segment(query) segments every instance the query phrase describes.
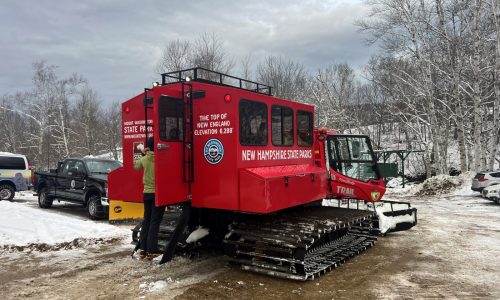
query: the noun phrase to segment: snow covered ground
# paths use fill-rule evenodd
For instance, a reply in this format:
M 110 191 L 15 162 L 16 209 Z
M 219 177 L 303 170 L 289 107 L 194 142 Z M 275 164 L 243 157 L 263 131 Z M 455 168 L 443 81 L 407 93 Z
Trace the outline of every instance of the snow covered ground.
M 106 221 L 96 222 L 82 216 L 82 208 L 76 205 L 59 204 L 55 201 L 53 209 L 42 209 L 38 207 L 37 198 L 30 192 L 21 192 L 16 194 L 13 201 L 0 201 L 0 247 L 18 246 L 19 247 L 32 247 L 36 244 L 45 244 L 45 249 L 53 247 L 58 248 L 63 245 L 68 246 L 72 243 L 81 243 L 101 240 L 121 238 L 129 235 L 129 228 L 125 228 L 117 226 L 109 225 Z
M 393 233 L 379 239 L 375 246 L 347 262 L 339 268 L 311 282 L 297 282 L 244 272 L 229 264 L 221 256 L 194 258 L 176 257 L 172 262 L 161 266 L 131 259 L 129 254 L 132 247 L 129 243 L 131 225 L 110 225 L 105 221 L 93 222 L 86 218 L 84 209 L 60 203 L 48 210 L 38 208 L 35 198 L 26 194 L 17 196 L 12 202 L 0 203 L 0 299 L 108 299 L 170 299 L 176 297 L 182 299 L 346 299 L 500 299 L 500 212 L 500 206 L 482 198 L 470 190 L 471 174 L 453 178 L 445 176 L 430 180 L 425 184 L 389 189 L 384 199 L 409 202 L 418 209 L 418 224 L 409 231 Z M 101 243 L 81 243 L 72 248 L 20 249 L 6 245 L 70 243 L 75 239 L 90 241 L 97 236 L 103 239 Z

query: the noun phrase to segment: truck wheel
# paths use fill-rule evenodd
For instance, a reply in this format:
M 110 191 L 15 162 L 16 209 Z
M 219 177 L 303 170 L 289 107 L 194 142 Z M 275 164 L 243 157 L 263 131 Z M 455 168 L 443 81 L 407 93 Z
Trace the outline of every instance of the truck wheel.
M 98 220 L 103 219 L 104 215 L 104 211 L 103 207 L 101 203 L 101 197 L 98 195 L 92 195 L 89 199 L 87 205 L 87 210 L 89 218 L 93 220 Z
M 2 184 L 1 186 L 0 184 L 0 201 L 2 200 L 6 200 L 10 201 L 14 198 L 15 192 L 14 188 L 10 185 L 6 184 Z
M 51 207 L 53 203 L 53 199 L 50 197 L 48 195 L 47 189 L 44 187 L 40 189 L 38 193 L 38 203 L 40 208 L 45 208 L 43 209 L 49 208 Z

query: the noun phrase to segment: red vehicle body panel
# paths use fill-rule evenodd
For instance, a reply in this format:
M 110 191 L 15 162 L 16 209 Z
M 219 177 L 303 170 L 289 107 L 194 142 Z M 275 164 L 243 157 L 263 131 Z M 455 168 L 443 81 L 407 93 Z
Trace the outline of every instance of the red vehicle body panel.
M 133 142 L 144 142 L 145 138 L 145 129 L 140 125 L 144 123 L 144 107 L 143 102 L 144 96 L 141 94 L 127 101 L 122 104 L 122 135 L 123 157 L 123 167 L 117 169 L 108 174 L 108 194 L 110 199 L 121 200 L 131 202 L 143 202 L 142 171 L 138 172 L 133 169 L 134 159 L 134 149 Z M 136 149 L 137 154 L 135 155 L 141 155 Z
M 181 99 L 187 103 L 187 84 L 184 85 L 184 96 L 181 83 L 158 86 L 147 92 L 147 96 L 153 98 L 153 105 L 147 112 L 155 139 L 156 205 L 166 205 L 189 201 L 193 207 L 217 209 L 265 214 L 323 199 L 328 196 L 353 197 L 369 201 L 379 201 L 385 189 L 382 182 L 361 183 L 333 172 L 325 162 L 325 149 L 323 141 L 318 139 L 318 131 L 314 132 L 313 146 L 307 147 L 297 146 L 297 111 L 305 111 L 314 114 L 313 106 L 281 99 L 241 89 L 226 86 L 194 81 L 189 83 L 194 91 L 205 91 L 203 96 L 192 100 L 192 120 L 185 116 L 186 122 L 191 122 L 193 131 L 192 152 L 193 150 L 194 179 L 191 183 L 185 182 L 185 163 L 182 156 L 186 146 L 184 142 L 160 140 L 159 111 L 165 96 Z M 146 137 L 144 122 L 145 118 L 144 93 L 124 102 L 122 106 L 123 137 L 123 167 L 109 174 L 109 198 L 125 201 L 142 202 L 142 172 L 133 171 L 133 161 L 138 158 L 137 145 L 144 142 Z M 239 105 L 241 99 L 263 102 L 267 105 L 268 120 L 267 125 L 268 141 L 266 146 L 245 146 L 240 144 Z M 274 105 L 286 106 L 294 110 L 294 146 L 274 146 L 271 139 L 271 108 Z M 222 157 L 215 162 L 205 157 L 212 144 L 224 147 L 218 150 Z M 334 179 L 336 186 L 330 187 L 329 176 Z M 375 200 L 371 195 L 372 191 L 381 195 Z M 225 95 L 230 95 L 231 101 L 226 101 Z
M 184 146 L 182 142 L 177 142 L 161 141 L 159 127 L 160 122 L 159 117 L 160 103 L 159 98 L 162 95 L 177 99 L 182 99 L 181 89 L 179 85 L 172 86 L 167 90 L 157 88 L 148 92 L 148 96 L 154 98 L 152 107 L 147 114 L 151 116 L 155 143 L 155 171 L 156 205 L 161 206 L 182 202 L 186 200 L 188 196 L 188 186 L 184 183 L 183 168 L 183 156 Z M 161 146 L 164 148 L 159 148 Z
M 293 206 L 304 204 L 304 199 L 321 199 L 325 198 L 328 192 L 327 177 L 325 170 L 312 165 L 304 165 L 278 166 L 242 169 L 240 172 L 240 211 L 264 213 L 281 210 Z

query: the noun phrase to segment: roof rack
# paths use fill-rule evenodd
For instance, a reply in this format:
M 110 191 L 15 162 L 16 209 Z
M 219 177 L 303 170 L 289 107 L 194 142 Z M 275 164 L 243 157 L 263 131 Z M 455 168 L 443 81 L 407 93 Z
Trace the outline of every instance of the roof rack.
M 174 83 L 193 81 L 205 82 L 220 85 L 233 87 L 249 91 L 272 96 L 271 91 L 273 87 L 263 84 L 214 71 L 199 67 L 193 68 L 165 73 L 161 74 L 162 78 L 162 85 Z

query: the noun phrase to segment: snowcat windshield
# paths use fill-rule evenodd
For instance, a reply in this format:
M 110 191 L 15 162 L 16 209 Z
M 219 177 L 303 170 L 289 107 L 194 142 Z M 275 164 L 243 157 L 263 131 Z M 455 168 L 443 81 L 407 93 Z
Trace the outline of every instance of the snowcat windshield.
M 380 179 L 380 174 L 378 170 L 376 160 L 373 153 L 369 139 L 367 136 L 362 136 L 332 135 L 328 137 L 328 150 L 330 167 L 337 172 L 351 178 L 366 182 L 370 180 L 375 180 Z

